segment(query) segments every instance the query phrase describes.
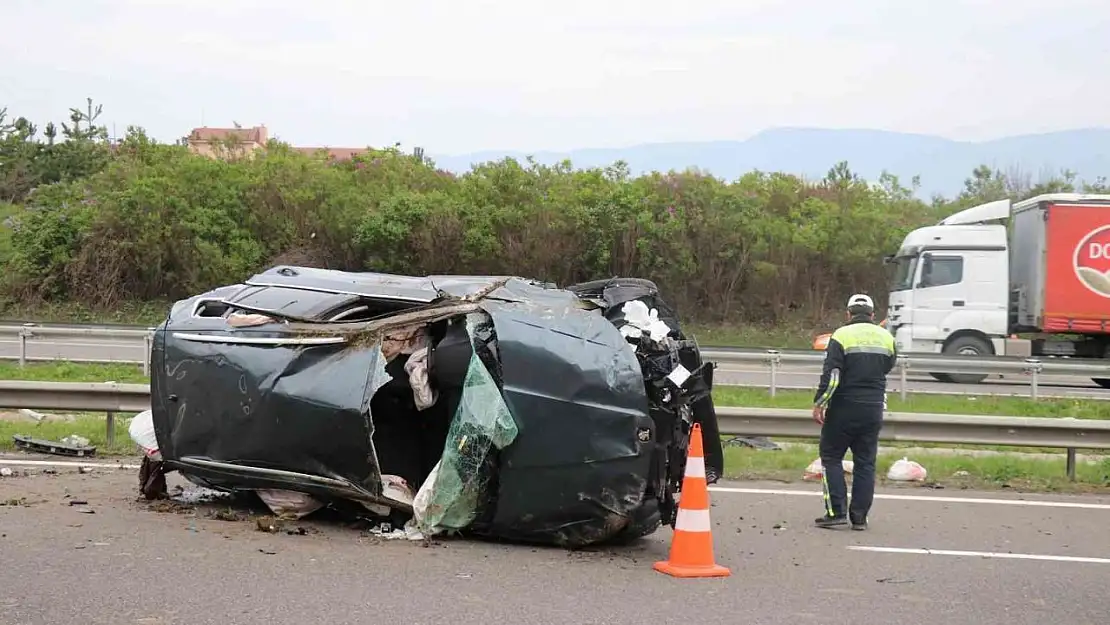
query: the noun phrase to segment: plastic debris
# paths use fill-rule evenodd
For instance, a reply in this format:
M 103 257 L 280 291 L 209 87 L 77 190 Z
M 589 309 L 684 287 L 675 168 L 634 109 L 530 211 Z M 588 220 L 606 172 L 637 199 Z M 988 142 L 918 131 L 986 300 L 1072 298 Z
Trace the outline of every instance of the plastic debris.
M 894 481 L 901 481 L 905 482 L 916 481 L 924 481 L 927 476 L 927 472 L 925 468 L 917 462 L 908 460 L 908 458 L 905 457 L 893 463 L 887 474 L 887 479 Z
M 822 479 L 824 475 L 824 468 L 820 458 L 817 458 L 806 467 L 803 476 L 803 480 L 812 481 L 818 481 Z M 854 470 L 854 462 L 851 460 L 842 460 L 843 471 L 847 474 L 852 474 Z
M 659 319 L 657 309 L 650 309 L 644 302 L 637 300 L 626 302 L 622 309 L 625 319 L 626 325 L 622 326 L 620 330 L 623 336 L 627 338 L 634 338 L 646 334 L 654 341 L 659 342 L 668 335 L 670 330 L 666 323 Z
M 307 494 L 294 491 L 274 489 L 258 490 L 255 492 L 259 497 L 276 516 L 299 519 L 321 508 L 324 504 Z
M 90 443 L 90 439 L 74 434 L 72 434 L 63 438 L 59 441 L 63 444 L 75 447 L 87 447 Z
M 428 373 L 428 364 L 429 350 L 426 346 L 414 351 L 405 363 L 404 368 L 409 377 L 409 381 L 413 391 L 415 407 L 419 410 L 424 410 L 434 405 L 437 399 L 437 393 L 431 386 Z
M 383 496 L 412 507 L 415 496 L 414 491 L 405 479 L 399 476 L 394 475 L 382 474 L 381 479 L 383 488 L 382 491 Z
M 142 449 L 144 454 L 148 456 L 154 456 L 158 454 L 158 444 L 152 417 L 152 411 L 149 409 L 140 413 L 133 418 L 129 425 L 129 434 L 132 440 Z

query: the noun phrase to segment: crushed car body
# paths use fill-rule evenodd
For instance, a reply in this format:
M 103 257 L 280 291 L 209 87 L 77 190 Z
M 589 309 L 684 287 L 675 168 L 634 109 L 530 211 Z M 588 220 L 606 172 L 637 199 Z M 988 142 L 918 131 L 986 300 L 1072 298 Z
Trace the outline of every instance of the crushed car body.
M 712 399 L 713 363 L 702 363 L 696 342 L 687 339 L 653 282 L 635 279 L 611 279 L 562 288 L 514 277 L 439 276 L 417 277 L 278 266 L 250 278 L 176 303 L 152 340 L 151 414 L 157 450 L 146 441 L 141 491 L 149 498 L 165 496 L 164 472 L 177 471 L 196 485 L 227 491 L 254 491 L 276 512 L 302 516 L 332 502 L 355 502 L 371 516 L 385 518 L 420 537 L 454 530 L 480 536 L 574 547 L 647 535 L 665 523 L 673 526 L 690 428 L 699 422 L 705 432 L 707 473 L 712 482 L 723 472 L 723 458 Z

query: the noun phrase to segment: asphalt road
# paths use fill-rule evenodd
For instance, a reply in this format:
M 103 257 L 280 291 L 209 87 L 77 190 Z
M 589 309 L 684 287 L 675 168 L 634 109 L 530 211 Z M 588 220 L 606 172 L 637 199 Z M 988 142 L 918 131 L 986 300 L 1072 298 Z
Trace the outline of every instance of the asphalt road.
M 27 356 L 31 359 L 48 359 L 78 361 L 124 362 L 141 363 L 145 357 L 145 349 L 141 340 L 117 340 L 94 337 L 73 338 L 35 337 L 27 340 Z M 926 375 L 915 374 L 908 377 L 907 389 L 911 392 L 924 393 L 1029 396 L 1030 388 L 1027 377 L 1018 374 L 1007 379 L 990 379 L 981 384 L 971 385 L 941 383 Z M 1089 378 L 1069 376 L 1042 376 L 1039 391 L 1042 397 L 1066 397 L 1110 399 L 1110 391 L 1096 386 Z M 715 379 L 721 384 L 768 388 L 770 380 L 769 368 L 759 364 L 722 364 Z M 776 387 L 784 389 L 813 389 L 818 379 L 819 370 L 811 366 L 793 365 L 777 372 Z M 19 340 L 16 336 L 0 335 L 0 359 L 14 360 L 19 358 Z M 889 388 L 894 392 L 899 392 L 902 384 L 897 376 L 891 376 Z
M 428 546 L 403 540 L 389 541 L 327 521 L 300 521 L 304 535 L 262 533 L 244 511 L 226 512 L 226 505 L 156 506 L 135 500 L 135 472 L 100 469 L 93 473 L 0 478 L 0 501 L 26 497 L 23 504 L 0 506 L 0 624 L 17 625 L 70 623 L 172 625 L 401 623 L 471 625 L 494 623 L 564 624 L 721 623 L 787 624 L 841 622 L 900 624 L 980 625 L 984 623 L 1102 625 L 1110 609 L 1105 583 L 1110 573 L 1110 497 L 1026 497 L 1104 506 L 1100 509 L 1000 504 L 1019 496 L 905 489 L 886 491 L 920 500 L 878 499 L 869 532 L 819 530 L 808 525 L 822 507 L 812 485 L 730 484 L 711 493 L 717 561 L 733 570 L 729 579 L 676 580 L 652 571 L 652 562 L 666 557 L 670 531 L 665 529 L 629 547 L 566 550 L 449 539 Z M 955 554 L 881 551 L 891 549 L 957 550 Z M 993 503 L 956 502 L 945 497 L 989 497 Z M 88 506 L 68 505 L 75 499 L 87 500 Z M 725 492 L 740 487 L 763 492 Z

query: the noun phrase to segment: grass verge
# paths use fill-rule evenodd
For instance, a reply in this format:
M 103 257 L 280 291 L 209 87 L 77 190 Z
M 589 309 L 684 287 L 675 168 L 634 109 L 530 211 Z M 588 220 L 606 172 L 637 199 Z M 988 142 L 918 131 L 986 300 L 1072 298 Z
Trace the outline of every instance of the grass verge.
M 1021 397 L 959 395 L 908 394 L 906 402 L 896 393 L 889 393 L 888 398 L 888 410 L 895 412 L 909 412 L 1001 416 L 1096 419 L 1110 419 L 1110 401 L 1078 398 L 1045 398 L 1034 400 Z M 716 405 L 780 408 L 809 409 L 812 405 L 813 391 L 779 390 L 773 398 L 765 388 L 718 386 L 713 392 Z
M 1032 457 L 1028 454 L 1014 454 L 972 457 L 949 453 L 920 453 L 911 458 L 926 468 L 929 479 L 920 486 L 974 489 L 1010 489 L 1026 491 L 1065 492 L 1110 492 L 1110 458 L 1094 462 L 1077 462 L 1075 483 L 1067 481 L 1065 456 L 1061 454 L 1053 458 Z M 800 482 L 805 469 L 817 456 L 816 446 L 809 448 L 796 447 L 774 452 L 735 447 L 725 447 L 725 473 L 728 478 L 742 480 L 769 480 L 789 482 Z M 877 478 L 880 485 L 903 485 L 904 483 L 888 482 L 885 477 L 892 463 L 902 456 L 895 452 L 881 452 L 877 464 Z
M 142 365 L 127 363 L 112 364 L 78 363 L 64 361 L 32 362 L 20 367 L 16 361 L 0 361 L 0 380 L 20 380 L 54 382 L 103 382 L 112 381 L 122 383 L 149 383 L 149 377 L 143 374 Z

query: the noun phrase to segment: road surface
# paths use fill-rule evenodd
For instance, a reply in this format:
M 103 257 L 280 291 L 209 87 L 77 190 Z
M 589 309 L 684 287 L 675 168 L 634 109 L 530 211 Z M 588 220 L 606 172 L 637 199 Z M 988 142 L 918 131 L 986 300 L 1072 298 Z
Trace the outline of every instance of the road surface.
M 33 337 L 27 341 L 27 358 L 34 359 L 143 363 L 145 356 L 144 342 L 138 339 L 125 340 L 94 337 L 69 338 L 57 337 Z M 991 379 L 982 384 L 972 385 L 941 383 L 925 374 L 915 374 L 908 377 L 908 392 L 922 393 L 1029 396 L 1030 388 L 1027 376 L 1014 375 L 1004 379 Z M 1068 397 L 1110 399 L 1110 391 L 1096 386 L 1089 378 L 1069 376 L 1041 376 L 1039 394 L 1044 397 Z M 757 363 L 747 364 L 722 364 L 715 378 L 720 384 L 767 388 L 770 381 L 769 367 Z M 819 372 L 814 366 L 792 365 L 783 366 L 777 374 L 776 387 L 784 389 L 813 389 L 817 381 Z M 0 337 L 0 359 L 13 360 L 19 357 L 19 338 L 4 332 Z M 899 392 L 902 385 L 897 375 L 890 377 L 890 392 Z
M 1110 497 L 1027 497 L 1088 506 L 1076 508 L 1001 504 L 1018 496 L 906 489 L 887 490 L 911 500 L 878 499 L 869 532 L 815 529 L 808 525 L 821 510 L 821 499 L 810 485 L 730 484 L 712 491 L 712 515 L 717 561 L 733 570 L 730 578 L 713 580 L 676 580 L 652 571 L 652 563 L 668 555 L 668 528 L 628 547 L 577 551 L 448 539 L 430 544 L 387 540 L 322 519 L 291 524 L 294 534 L 261 532 L 248 512 L 222 504 L 172 505 L 137 502 L 135 472 L 105 469 L 86 475 L 71 473 L 0 478 L 0 501 L 25 499 L 0 508 L 0 623 L 30 625 L 67 623 L 173 625 L 404 623 L 470 625 L 495 623 L 566 624 L 721 623 L 785 624 L 843 622 L 919 625 L 1043 624 L 1103 625 L 1110 610 L 1106 581 L 1110 576 Z M 988 498 L 988 502 L 956 501 L 945 497 Z

